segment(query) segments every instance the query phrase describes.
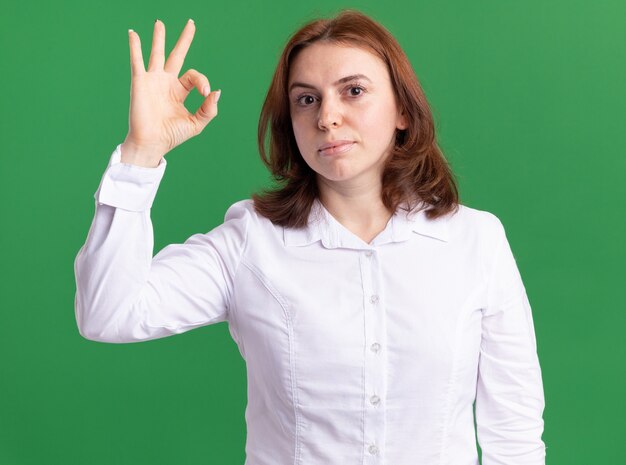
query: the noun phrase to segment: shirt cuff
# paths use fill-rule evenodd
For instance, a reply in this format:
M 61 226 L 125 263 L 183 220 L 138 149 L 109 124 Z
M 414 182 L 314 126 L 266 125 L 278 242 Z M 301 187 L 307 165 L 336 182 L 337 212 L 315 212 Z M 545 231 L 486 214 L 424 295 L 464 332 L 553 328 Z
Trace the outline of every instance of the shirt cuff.
M 153 168 L 121 163 L 121 144 L 118 144 L 111 156 L 107 168 L 102 178 L 94 197 L 97 203 L 104 204 L 130 211 L 140 212 L 150 209 L 154 200 L 167 163 L 163 156 L 157 167 Z

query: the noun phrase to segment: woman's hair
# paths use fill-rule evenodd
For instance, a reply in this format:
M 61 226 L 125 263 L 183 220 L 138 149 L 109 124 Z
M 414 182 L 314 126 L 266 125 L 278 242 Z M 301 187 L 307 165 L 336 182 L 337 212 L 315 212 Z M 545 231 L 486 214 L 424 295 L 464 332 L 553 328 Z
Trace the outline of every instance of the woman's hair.
M 397 130 L 395 146 L 384 166 L 382 177 L 382 202 L 393 213 L 406 202 L 408 212 L 421 203 L 423 209 L 429 207 L 426 214 L 429 218 L 436 218 L 458 209 L 459 196 L 454 176 L 436 141 L 433 117 L 423 91 L 407 57 L 394 37 L 381 25 L 362 13 L 352 10 L 344 10 L 334 18 L 314 20 L 303 26 L 290 38 L 281 55 L 261 111 L 258 128 L 258 143 L 261 159 L 270 171 L 278 186 L 252 195 L 256 211 L 278 225 L 297 228 L 306 226 L 311 207 L 318 194 L 316 175 L 300 154 L 292 128 L 287 87 L 290 67 L 298 53 L 313 43 L 320 42 L 354 46 L 369 51 L 383 60 L 389 72 L 394 93 L 400 109 L 407 117 L 408 127 L 404 130 Z

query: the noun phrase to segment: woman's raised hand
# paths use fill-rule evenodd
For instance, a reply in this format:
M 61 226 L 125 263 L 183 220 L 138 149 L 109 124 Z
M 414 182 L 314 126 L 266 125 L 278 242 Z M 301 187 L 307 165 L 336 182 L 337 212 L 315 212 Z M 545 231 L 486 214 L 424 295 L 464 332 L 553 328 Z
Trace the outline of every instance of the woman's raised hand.
M 188 139 L 199 134 L 217 114 L 217 103 L 221 91 L 211 92 L 208 78 L 192 68 L 178 77 L 195 32 L 195 25 L 192 19 L 188 21 L 166 63 L 164 54 L 165 36 L 165 25 L 159 20 L 155 21 L 151 54 L 147 72 L 144 67 L 140 38 L 136 32 L 129 30 L 129 38 L 131 65 L 131 94 L 129 118 L 129 131 L 121 147 L 121 162 L 148 167 L 156 167 L 165 154 Z M 191 114 L 184 106 L 184 100 L 195 87 L 206 98 L 195 114 Z

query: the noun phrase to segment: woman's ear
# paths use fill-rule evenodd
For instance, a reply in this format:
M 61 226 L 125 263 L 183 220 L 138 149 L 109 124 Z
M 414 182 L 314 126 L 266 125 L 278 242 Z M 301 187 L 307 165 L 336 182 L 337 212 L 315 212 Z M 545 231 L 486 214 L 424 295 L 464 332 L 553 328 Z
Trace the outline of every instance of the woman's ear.
M 404 111 L 402 110 L 401 110 L 398 116 L 397 122 L 396 125 L 397 129 L 402 130 L 407 129 L 408 125 L 408 119 Z

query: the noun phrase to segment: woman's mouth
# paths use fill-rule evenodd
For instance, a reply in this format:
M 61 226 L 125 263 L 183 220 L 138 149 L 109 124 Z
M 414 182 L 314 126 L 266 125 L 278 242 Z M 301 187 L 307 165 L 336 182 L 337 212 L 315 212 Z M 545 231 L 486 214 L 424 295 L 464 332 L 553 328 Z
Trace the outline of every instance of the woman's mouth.
M 320 148 L 319 152 L 321 156 L 326 156 L 339 154 L 344 153 L 351 149 L 356 142 L 350 141 L 338 141 L 332 143 L 326 144 Z

